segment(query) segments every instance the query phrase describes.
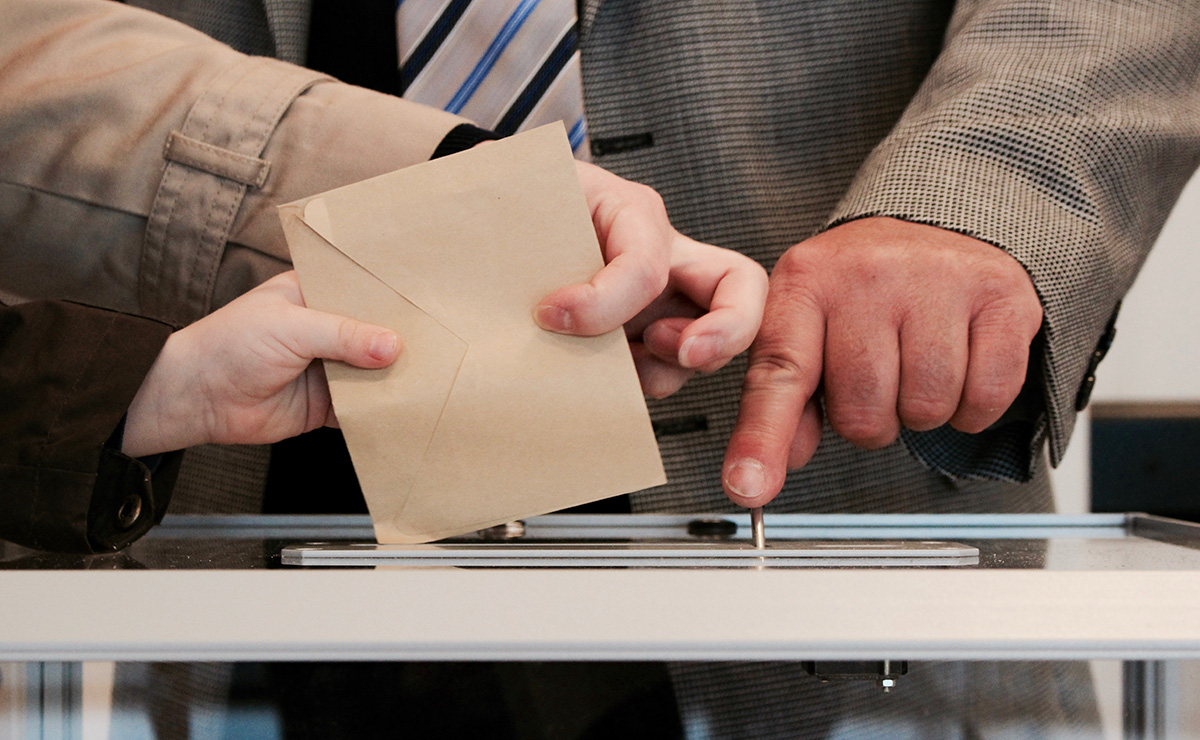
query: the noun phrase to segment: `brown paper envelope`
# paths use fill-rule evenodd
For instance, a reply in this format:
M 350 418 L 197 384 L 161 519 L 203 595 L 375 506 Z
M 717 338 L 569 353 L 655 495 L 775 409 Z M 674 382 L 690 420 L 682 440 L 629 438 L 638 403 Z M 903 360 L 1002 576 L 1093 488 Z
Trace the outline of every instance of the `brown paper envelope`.
M 407 543 L 433 540 L 664 483 L 665 475 L 630 353 L 622 330 L 589 339 L 544 332 L 532 321 L 534 306 L 555 288 L 590 279 L 604 264 L 562 124 L 552 125 L 282 206 L 280 215 L 308 306 L 390 327 L 403 338 L 403 350 L 396 364 L 384 370 L 363 370 L 330 361 L 326 365 L 333 401 L 380 543 Z

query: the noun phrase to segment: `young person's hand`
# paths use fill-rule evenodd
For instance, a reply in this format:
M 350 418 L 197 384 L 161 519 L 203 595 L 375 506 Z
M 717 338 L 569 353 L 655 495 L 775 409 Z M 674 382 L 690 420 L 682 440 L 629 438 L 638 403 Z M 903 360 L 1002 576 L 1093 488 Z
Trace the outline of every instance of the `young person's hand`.
M 621 178 L 598 167 L 577 162 L 580 177 L 607 265 L 588 283 L 564 287 L 543 299 L 534 316 L 545 330 L 593 337 L 624 325 L 645 393 L 653 397 L 665 397 L 678 390 L 695 371 L 714 372 L 749 346 L 759 328 L 766 299 L 767 275 L 760 265 L 739 253 L 699 242 L 680 234 L 671 224 L 660 196 L 651 188 Z
M 268 443 L 295 436 L 323 425 L 336 425 L 322 363 L 313 360 L 323 358 L 345 362 L 363 368 L 380 368 L 390 365 L 400 352 L 399 339 L 391 330 L 305 308 L 295 272 L 287 272 L 270 280 L 208 316 L 171 335 L 127 411 L 122 450 L 135 458 L 204 443 Z

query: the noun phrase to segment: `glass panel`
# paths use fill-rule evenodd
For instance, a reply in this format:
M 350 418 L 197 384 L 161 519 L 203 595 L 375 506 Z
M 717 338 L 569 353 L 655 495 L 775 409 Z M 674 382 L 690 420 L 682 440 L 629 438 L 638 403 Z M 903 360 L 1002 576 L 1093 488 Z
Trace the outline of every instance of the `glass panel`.
M 162 663 L 72 664 L 0 664 L 0 740 L 75 738 L 83 740 L 261 740 L 405 738 L 687 738 L 691 740 L 730 738 L 961 740 L 1059 739 L 1110 740 L 1126 737 L 1179 740 L 1200 739 L 1200 718 L 1193 698 L 1200 689 L 1200 661 L 1130 664 L 1095 662 L 912 662 L 887 693 L 874 680 L 838 678 L 822 681 L 795 663 L 242 663 Z M 62 689 L 61 676 L 82 676 L 83 691 L 68 688 L 66 706 L 26 698 Z M 1151 677 L 1145 686 L 1121 685 L 1138 675 Z

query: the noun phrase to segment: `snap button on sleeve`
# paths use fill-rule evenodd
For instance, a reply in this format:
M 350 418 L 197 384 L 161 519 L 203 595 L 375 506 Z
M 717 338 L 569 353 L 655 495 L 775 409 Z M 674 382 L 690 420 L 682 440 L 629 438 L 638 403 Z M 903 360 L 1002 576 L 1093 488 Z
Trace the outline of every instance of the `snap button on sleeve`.
M 123 500 L 116 514 L 116 526 L 122 531 L 126 531 L 132 528 L 137 523 L 142 511 L 142 501 L 141 497 L 135 494 L 129 494 Z

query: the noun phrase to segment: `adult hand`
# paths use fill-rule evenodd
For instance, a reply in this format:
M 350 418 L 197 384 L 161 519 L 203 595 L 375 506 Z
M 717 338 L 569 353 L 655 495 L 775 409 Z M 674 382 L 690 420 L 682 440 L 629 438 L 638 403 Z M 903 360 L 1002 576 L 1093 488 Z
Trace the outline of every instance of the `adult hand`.
M 920 432 L 948 424 L 963 432 L 978 433 L 997 420 L 1019 394 L 1026 376 L 1030 344 L 1042 324 L 1042 307 L 1028 275 L 1015 259 L 992 245 L 942 229 L 882 217 L 851 221 L 798 244 L 782 256 L 772 273 L 764 323 L 751 353 L 738 419 L 725 458 L 722 481 L 732 501 L 750 507 L 766 504 L 781 490 L 788 468 L 802 467 L 816 451 L 823 422 L 815 396 L 823 382 L 825 409 L 832 429 L 847 440 L 869 450 L 894 442 L 902 425 Z
M 323 368 L 316 358 L 334 359 L 364 368 L 380 368 L 391 364 L 399 354 L 399 340 L 392 330 L 305 308 L 295 272 L 287 272 L 266 282 L 217 311 L 170 336 L 128 409 L 122 449 L 126 454 L 138 457 L 204 443 L 266 443 L 288 438 L 326 424 L 336 425 Z
M 759 328 L 767 290 L 766 272 L 756 263 L 741 254 L 692 240 L 672 228 L 660 196 L 651 188 L 621 178 L 598 167 L 577 162 L 580 177 L 607 265 L 588 283 L 567 286 L 546 297 L 534 311 L 538 324 L 547 330 L 585 336 L 601 335 L 624 324 L 645 394 L 662 398 L 678 390 L 695 371 L 714 372 L 749 346 Z

